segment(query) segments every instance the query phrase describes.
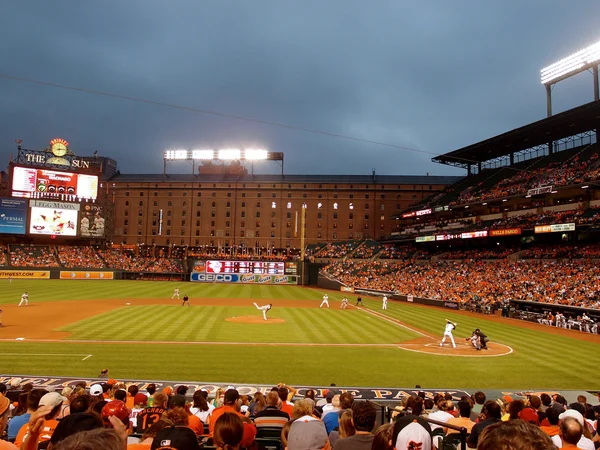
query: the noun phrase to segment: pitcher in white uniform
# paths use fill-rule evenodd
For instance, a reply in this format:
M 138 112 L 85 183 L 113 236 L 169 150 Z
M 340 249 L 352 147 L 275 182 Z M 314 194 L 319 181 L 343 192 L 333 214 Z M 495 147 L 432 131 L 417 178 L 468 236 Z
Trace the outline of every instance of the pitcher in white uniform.
M 256 303 L 254 303 L 254 305 L 257 309 L 262 311 L 264 320 L 266 321 L 267 319 L 267 311 L 268 311 L 272 308 L 272 304 L 264 305 L 265 306 L 260 306 Z
M 452 331 L 456 328 L 457 324 L 452 322 L 447 319 L 446 320 L 446 324 L 444 333 L 442 341 L 440 343 L 440 347 L 442 347 L 443 346 L 445 342 L 447 337 L 449 338 L 452 343 L 453 347 L 456 348 L 456 345 L 453 336 Z

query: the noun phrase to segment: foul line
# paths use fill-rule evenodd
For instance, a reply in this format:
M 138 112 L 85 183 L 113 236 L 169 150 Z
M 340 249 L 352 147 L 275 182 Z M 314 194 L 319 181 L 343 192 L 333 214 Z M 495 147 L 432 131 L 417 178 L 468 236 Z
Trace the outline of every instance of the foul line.
M 73 354 L 51 353 L 7 353 L 1 352 L 0 356 L 85 356 L 84 360 L 92 356 L 94 355 L 78 354 Z M 2 340 L 5 341 L 10 341 L 8 340 Z
M 32 343 L 60 343 L 65 344 L 70 343 L 83 344 L 147 344 L 154 345 L 158 344 L 165 345 L 209 345 L 240 346 L 303 346 L 326 347 L 367 347 L 394 348 L 398 345 L 394 343 L 384 344 L 352 343 L 311 343 L 275 342 L 226 342 L 204 341 L 147 341 L 125 340 L 81 340 L 37 339 L 26 340 Z M 83 356 L 90 357 L 94 355 L 78 354 L 68 354 L 68 356 Z M 0 339 L 0 342 L 15 342 L 11 339 Z M 25 356 L 30 354 L 13 354 L 16 355 Z M 42 355 L 61 355 L 59 354 L 39 354 Z
M 432 338 L 433 337 L 422 332 L 407 326 L 402 323 L 396 319 L 387 316 L 381 313 L 373 311 L 369 309 L 365 308 L 356 308 L 358 309 L 379 318 L 411 331 L 421 336 L 428 337 Z
M 84 361 L 93 356 L 94 355 L 90 354 L 88 355 L 81 360 Z

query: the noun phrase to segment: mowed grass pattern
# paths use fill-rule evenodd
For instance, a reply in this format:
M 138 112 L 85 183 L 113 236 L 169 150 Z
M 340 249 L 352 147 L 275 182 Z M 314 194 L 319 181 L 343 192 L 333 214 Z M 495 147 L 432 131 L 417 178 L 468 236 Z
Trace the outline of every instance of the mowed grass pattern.
M 417 337 L 417 334 L 389 322 L 385 322 L 357 310 L 341 311 L 335 308 L 296 308 L 276 307 L 269 312 L 269 317 L 285 319 L 285 323 L 251 324 L 230 322 L 225 319 L 240 316 L 256 316 L 262 318 L 262 313 L 253 307 L 207 306 L 126 306 L 113 311 L 95 316 L 59 329 L 73 333 L 70 339 L 97 340 L 208 342 L 308 343 L 331 344 L 380 344 L 398 342 Z
M 554 334 L 550 328 L 524 329 L 512 320 L 493 322 L 483 315 L 469 316 L 446 309 L 428 308 L 406 303 L 389 302 L 386 315 L 441 338 L 446 317 L 458 323 L 455 338 L 464 340 L 476 326 L 481 328 L 492 340 L 511 346 L 515 352 L 507 357 L 475 358 L 431 355 L 406 351 L 393 347 L 368 347 L 229 345 L 117 344 L 109 340 L 258 342 L 341 343 L 382 343 L 397 342 L 414 337 L 409 331 L 361 311 L 340 311 L 338 307 L 343 294 L 328 291 L 332 308 L 328 310 L 312 308 L 287 308 L 285 299 L 319 302 L 325 290 L 288 286 L 224 285 L 163 282 L 59 280 L 41 281 L 14 280 L 10 284 L 2 280 L 3 303 L 17 303 L 22 292 L 28 290 L 32 302 L 64 300 L 80 300 L 83 308 L 87 299 L 165 298 L 165 306 L 124 307 L 65 327 L 75 338 L 107 341 L 103 343 L 76 343 L 66 340 L 60 343 L 0 342 L 1 371 L 8 373 L 93 377 L 103 367 L 109 367 L 113 376 L 123 378 L 186 380 L 228 383 L 277 383 L 282 381 L 299 385 L 330 385 L 411 387 L 418 383 L 429 388 L 567 389 L 597 389 L 596 372 L 600 362 L 600 339 L 595 343 Z M 176 285 L 192 298 L 227 298 L 272 300 L 276 307 L 269 315 L 284 318 L 285 324 L 265 326 L 224 322 L 226 317 L 261 314 L 253 306 L 243 307 L 212 306 L 187 308 L 173 305 L 169 300 Z M 366 307 L 381 312 L 381 299 L 364 299 Z M 88 353 L 94 356 L 83 360 Z
M 7 303 L 18 304 L 22 293 L 28 290 L 30 302 L 47 302 L 65 300 L 112 299 L 143 298 L 161 298 L 170 299 L 176 286 L 180 288 L 181 296 L 187 294 L 191 299 L 198 298 L 239 298 L 271 300 L 276 299 L 311 300 L 319 300 L 323 294 L 320 290 L 295 286 L 276 286 L 256 285 L 222 284 L 182 282 L 166 282 L 111 280 L 29 280 L 15 279 L 10 283 L 6 280 L 0 280 L 0 288 L 2 292 L 2 299 L 0 303 Z M 342 299 L 340 293 L 329 294 L 331 299 Z

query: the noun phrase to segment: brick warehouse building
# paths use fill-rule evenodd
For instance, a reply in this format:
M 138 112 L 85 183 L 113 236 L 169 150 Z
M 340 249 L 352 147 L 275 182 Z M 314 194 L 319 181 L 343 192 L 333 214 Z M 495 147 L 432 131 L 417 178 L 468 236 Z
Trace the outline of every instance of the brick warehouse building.
M 396 230 L 397 222 L 391 215 L 444 189 L 446 185 L 456 182 L 461 177 L 441 176 L 282 175 L 251 175 L 244 173 L 231 176 L 226 174 L 168 175 L 117 174 L 107 180 L 107 193 L 110 201 L 114 202 L 114 243 L 225 247 L 234 246 L 252 248 L 298 249 L 300 245 L 301 207 L 306 204 L 306 244 L 330 241 L 371 238 L 380 239 Z

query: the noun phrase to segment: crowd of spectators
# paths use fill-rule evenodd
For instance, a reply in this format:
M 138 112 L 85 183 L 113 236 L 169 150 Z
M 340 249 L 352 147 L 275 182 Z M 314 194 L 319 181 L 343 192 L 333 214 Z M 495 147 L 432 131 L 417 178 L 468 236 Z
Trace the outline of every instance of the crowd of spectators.
M 451 393 L 420 393 L 402 396 L 390 417 L 383 417 L 378 427 L 376 406 L 371 402 L 355 399 L 351 392 L 337 392 L 332 388 L 323 390 L 320 398 L 316 389 L 307 389 L 302 397 L 292 388 L 280 383 L 265 394 L 259 391 L 253 397 L 242 395 L 232 386 L 211 392 L 200 389 L 190 394 L 186 385 L 167 386 L 160 390 L 150 383 L 143 393 L 135 383 L 127 385 L 112 379 L 87 386 L 84 381 L 57 392 L 35 387 L 30 383 L 20 387 L 21 380 L 13 378 L 9 386 L 0 382 L 0 438 L 0 450 L 36 450 L 50 447 L 54 450 L 147 450 L 154 449 L 197 450 L 204 448 L 223 450 L 256 449 L 265 438 L 270 445 L 289 450 L 430 450 L 460 443 L 459 429 L 466 429 L 466 442 L 469 448 L 484 450 L 553 450 L 557 448 L 595 449 L 594 442 L 600 441 L 598 415 L 600 407 L 589 404 L 585 395 L 579 395 L 576 402 L 569 403 L 562 395 L 545 393 L 514 398 L 506 395 L 490 399 L 481 391 L 455 398 Z
M 378 256 L 378 258 L 383 259 L 397 259 L 401 260 L 410 259 L 414 254 L 416 250 L 412 245 L 403 245 L 397 246 L 390 244 L 386 244 L 388 245 L 384 245 L 381 251 Z
M 545 186 L 567 186 L 597 180 L 600 176 L 600 170 L 598 166 L 599 158 L 598 151 L 588 156 L 577 155 L 565 161 L 552 162 L 547 165 L 530 170 L 517 171 L 513 176 L 501 180 L 491 188 L 487 188 L 485 181 L 465 189 L 452 204 L 465 204 L 517 195 L 525 195 L 528 190 Z
M 520 256 L 524 259 L 600 259 L 600 244 L 589 244 L 587 245 L 555 245 L 547 246 L 538 245 L 529 247 L 521 252 Z
M 507 258 L 510 255 L 518 251 L 518 247 L 505 247 L 497 246 L 492 248 L 482 249 L 472 249 L 454 250 L 445 252 L 440 255 L 440 259 L 449 260 L 480 260 L 503 259 Z
M 109 268 L 127 271 L 138 272 L 167 273 L 183 273 L 183 265 L 182 261 L 178 259 L 162 258 L 149 258 L 136 256 L 132 256 L 117 250 L 99 251 L 99 252 Z
M 327 266 L 324 270 L 345 285 L 357 288 L 372 289 L 425 298 L 465 302 L 476 296 L 483 302 L 495 302 L 509 299 L 532 301 L 600 309 L 600 287 L 597 282 L 600 278 L 600 266 L 592 261 L 557 260 L 553 261 L 521 260 L 517 261 L 500 260 L 492 262 L 477 260 L 437 261 L 424 264 L 390 261 L 386 262 L 370 261 L 356 264 L 351 261 L 341 261 Z
M 379 253 L 381 246 L 378 242 L 368 239 L 360 244 L 353 253 L 351 257 L 358 259 L 367 259 L 372 257 Z
M 60 265 L 54 252 L 47 246 L 14 245 L 10 247 L 10 265 L 14 267 L 59 267 Z
M 62 266 L 66 268 L 82 268 L 99 269 L 105 267 L 105 263 L 94 248 L 90 246 L 57 246 L 59 260 Z
M 325 246 L 315 252 L 312 256 L 315 258 L 341 258 L 347 255 L 351 252 L 360 244 L 356 241 L 349 241 L 347 242 L 339 242 L 329 243 Z

